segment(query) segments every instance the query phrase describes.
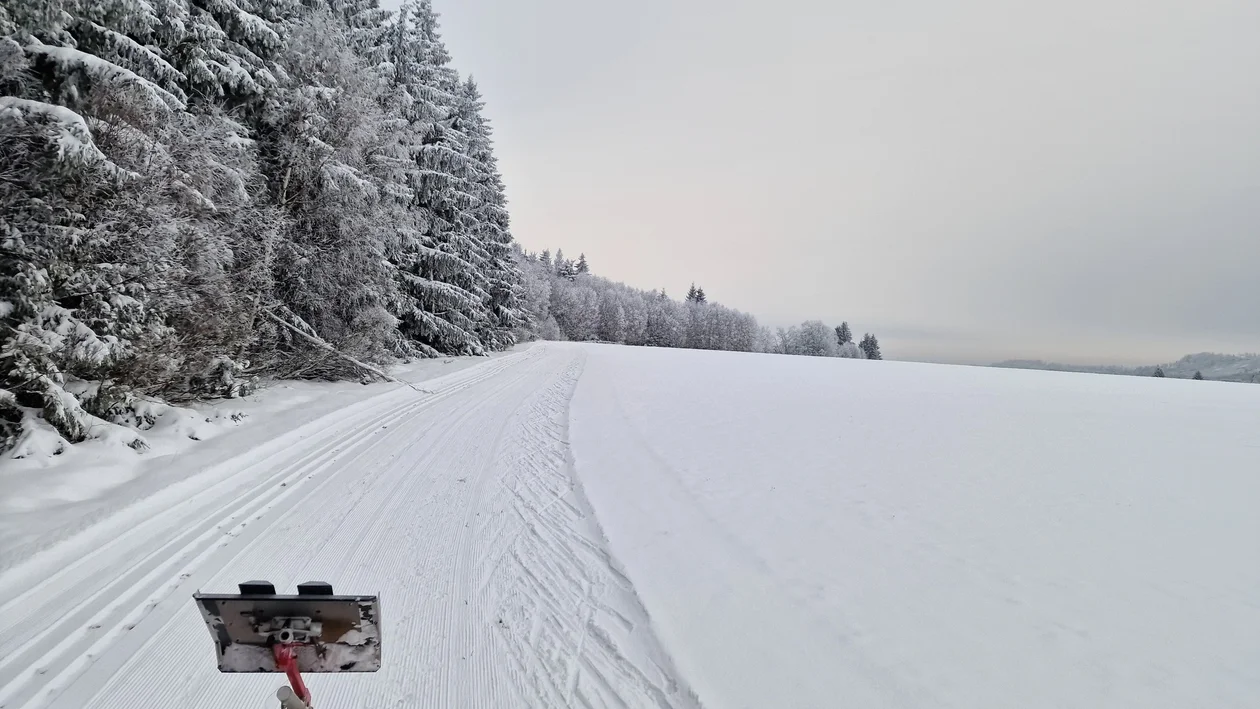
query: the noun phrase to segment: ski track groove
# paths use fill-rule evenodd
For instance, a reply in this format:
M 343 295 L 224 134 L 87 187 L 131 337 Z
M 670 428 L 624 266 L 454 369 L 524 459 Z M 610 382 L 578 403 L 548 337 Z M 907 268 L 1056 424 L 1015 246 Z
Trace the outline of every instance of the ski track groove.
M 509 706 L 698 709 L 699 704 L 650 634 L 650 624 L 625 576 L 617 569 L 578 485 L 568 453 L 567 410 L 586 355 L 564 346 L 541 345 L 429 382 L 435 393 L 420 400 L 402 390 L 386 393 L 281 437 L 278 443 L 235 459 L 237 471 L 215 470 L 190 498 L 160 509 L 94 551 L 57 569 L 0 605 L 0 709 L 131 709 L 142 706 L 176 706 L 199 709 L 268 705 L 282 678 L 274 675 L 219 675 L 214 667 L 213 645 L 189 596 L 195 589 L 230 590 L 241 580 L 266 577 L 283 593 L 301 580 L 328 580 L 342 593 L 381 593 L 385 666 L 380 673 L 307 678 L 320 709 L 401 707 L 490 709 Z M 74 610 L 50 621 L 51 608 Z

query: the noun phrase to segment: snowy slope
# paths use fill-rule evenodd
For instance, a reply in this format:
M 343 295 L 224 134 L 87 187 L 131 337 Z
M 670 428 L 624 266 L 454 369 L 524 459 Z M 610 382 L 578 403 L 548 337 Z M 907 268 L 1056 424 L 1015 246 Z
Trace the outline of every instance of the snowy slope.
M 143 707 L 231 708 L 265 706 L 280 680 L 273 676 L 221 676 L 215 670 L 212 642 L 190 599 L 194 590 L 232 591 L 238 581 L 265 577 L 285 589 L 307 579 L 325 579 L 344 593 L 381 593 L 386 666 L 376 675 L 312 676 L 310 684 L 319 707 L 506 707 L 510 706 L 695 707 L 693 698 L 651 636 L 648 623 L 631 588 L 610 560 L 568 465 L 565 411 L 583 359 L 578 350 L 539 346 L 425 384 L 431 395 L 400 387 L 316 420 L 141 498 L 0 574 L 0 706 L 132 709 Z
M 1260 516 L 1260 389 L 1242 385 L 900 363 L 545 343 L 425 383 L 423 389 L 335 385 L 298 407 L 279 389 L 250 403 L 258 419 L 214 440 L 168 452 L 117 484 L 77 485 L 73 470 L 47 469 L 61 493 L 45 495 L 27 478 L 0 542 L 0 709 L 270 706 L 275 676 L 222 676 L 215 672 L 211 641 L 189 597 L 195 590 L 230 591 L 241 579 L 268 578 L 284 589 L 308 579 L 328 579 L 339 591 L 382 594 L 386 663 L 380 674 L 310 678 L 320 709 L 399 707 L 623 707 L 708 709 L 786 707 L 1254 707 L 1260 694 Z M 21 475 L 42 474 L 5 465 L 0 474 L 7 494 Z
M 1260 394 L 1244 385 L 914 364 L 588 346 L 587 362 L 570 412 L 577 472 L 611 545 L 643 600 L 658 636 L 706 707 L 1134 707 L 1256 707 L 1260 692 Z

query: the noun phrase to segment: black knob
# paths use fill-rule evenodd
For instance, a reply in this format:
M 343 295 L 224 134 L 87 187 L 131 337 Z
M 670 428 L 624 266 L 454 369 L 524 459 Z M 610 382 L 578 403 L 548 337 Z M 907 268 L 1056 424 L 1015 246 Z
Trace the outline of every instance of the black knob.
M 333 596 L 333 589 L 330 583 L 314 581 L 308 581 L 297 586 L 299 596 Z
M 240 595 L 276 595 L 275 586 L 269 581 L 262 581 L 257 580 L 244 582 L 239 584 Z

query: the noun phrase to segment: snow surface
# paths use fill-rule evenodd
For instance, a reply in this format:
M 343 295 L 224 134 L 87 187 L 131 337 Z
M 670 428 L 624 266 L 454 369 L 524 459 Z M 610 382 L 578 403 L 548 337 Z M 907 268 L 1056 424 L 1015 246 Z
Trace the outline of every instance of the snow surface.
M 1260 699 L 1260 391 L 1247 385 L 851 360 L 591 347 L 570 415 L 577 471 L 598 518 L 677 666 L 707 707 L 1257 707 Z
M 1260 389 L 1244 385 L 836 359 L 546 343 L 496 358 L 427 365 L 465 368 L 422 385 L 286 384 L 235 405 L 250 415 L 204 440 L 147 431 L 151 452 L 119 461 L 113 449 L 76 446 L 44 468 L 29 460 L 0 463 L 0 709 L 273 706 L 278 676 L 220 674 L 192 592 L 231 592 L 238 581 L 266 577 L 285 590 L 304 580 L 328 580 L 340 592 L 381 594 L 384 668 L 377 674 L 309 677 L 318 707 L 983 707 L 1255 707 L 1260 696 L 1260 530 Z
M 194 591 L 233 592 L 240 581 L 264 577 L 287 591 L 306 579 L 328 580 L 338 592 L 380 594 L 384 667 L 379 673 L 308 677 L 318 708 L 573 706 L 665 708 L 698 706 L 651 635 L 649 624 L 628 582 L 611 562 L 566 457 L 566 409 L 581 368 L 581 351 L 538 345 L 425 383 L 427 393 L 396 386 L 282 432 L 278 422 L 307 417 L 289 407 L 258 429 L 271 429 L 272 438 L 247 444 L 235 431 L 210 443 L 234 441 L 235 456 L 210 464 L 198 446 L 168 460 L 164 472 L 181 479 L 143 497 L 131 492 L 106 499 L 131 501 L 80 531 L 18 561 L 0 576 L 0 708 L 43 707 L 133 709 L 145 707 L 229 708 L 274 706 L 274 691 L 284 680 L 274 675 L 222 675 L 217 672 L 212 640 L 191 598 Z
M 249 450 L 261 455 L 270 447 L 292 445 L 282 434 L 308 435 L 303 427 L 351 407 L 369 406 L 372 398 L 389 394 L 400 385 L 389 383 L 362 384 L 355 382 L 324 383 L 304 381 L 280 381 L 266 384 L 256 395 L 192 407 L 155 406 L 154 425 L 141 433 L 149 448 L 141 454 L 113 440 L 93 440 L 67 447 L 49 424 L 39 421 L 48 434 L 37 439 L 57 445 L 44 445 L 42 454 L 18 460 L 0 460 L 0 570 L 163 488 L 198 477 L 203 485 L 213 485 L 212 468 Z M 458 357 L 422 360 L 397 368 L 393 376 L 413 384 L 448 374 L 485 362 L 485 358 Z

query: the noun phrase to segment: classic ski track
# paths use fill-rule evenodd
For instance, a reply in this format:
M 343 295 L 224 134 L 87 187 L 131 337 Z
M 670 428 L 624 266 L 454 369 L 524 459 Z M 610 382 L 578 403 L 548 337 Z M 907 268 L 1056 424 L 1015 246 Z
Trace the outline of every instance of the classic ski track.
M 103 553 L 125 544 L 129 537 L 121 534 L 93 547 L 93 553 L 80 556 L 14 597 L 0 604 L 0 637 L 20 637 L 21 633 L 15 632 L 14 624 L 24 617 L 12 615 L 12 609 L 20 607 L 30 599 L 40 597 L 48 587 L 70 585 L 66 578 L 76 571 L 85 571 L 84 576 L 99 572 L 100 568 L 90 568 L 94 562 L 103 568 L 114 568 L 99 563 Z M 315 438 L 324 433 L 346 426 L 348 414 L 354 422 L 370 416 L 373 420 L 361 428 L 370 428 L 383 415 L 377 407 L 400 394 L 409 398 L 390 410 L 396 412 L 418 403 L 410 397 L 411 390 L 395 389 L 349 407 L 346 411 L 311 422 L 280 440 L 290 442 Z M 252 458 L 256 451 L 251 451 L 218 465 L 214 469 L 240 467 L 240 471 L 223 480 L 212 481 L 210 487 L 226 486 L 237 478 L 247 478 L 256 467 L 266 469 L 271 461 L 290 451 L 284 448 L 242 465 L 243 459 Z M 520 355 L 515 355 L 451 375 L 450 392 L 458 391 L 491 377 Z M 360 427 L 339 434 L 337 439 L 322 445 L 319 451 L 301 453 L 302 458 L 286 464 L 268 479 L 254 485 L 252 489 L 264 488 L 270 481 L 284 479 L 284 474 L 307 464 L 307 460 L 339 445 L 341 441 L 361 433 Z M 151 522 L 171 516 L 178 517 L 183 506 L 197 502 L 191 498 L 172 508 L 163 509 L 145 522 Z M 420 404 L 435 403 L 449 393 L 437 390 L 434 396 L 421 400 Z M 13 650 L 0 641 L 0 649 L 6 655 L 0 659 L 0 670 Z M 228 506 L 241 500 L 245 495 L 231 497 Z M 479 375 L 466 381 L 457 378 L 468 374 Z M 62 544 L 78 542 L 77 536 Z M 136 505 L 142 505 L 150 500 L 141 500 Z M 157 497 L 167 491 L 163 490 L 152 497 Z M 358 410 L 366 405 L 366 411 Z M 9 577 L 11 570 L 4 574 Z
M 327 417 L 307 438 L 318 440 L 320 434 L 342 430 L 261 479 L 249 489 L 219 505 L 221 497 L 209 502 L 210 510 L 193 523 L 180 523 L 185 531 L 167 542 L 158 541 L 156 546 L 127 547 L 127 542 L 145 537 L 145 529 L 170 530 L 160 523 L 179 516 L 179 508 L 167 509 L 103 545 L 95 554 L 81 557 L 0 606 L 0 648 L 5 652 L 0 658 L 0 709 L 12 706 L 28 706 L 35 693 L 28 685 L 37 677 L 54 691 L 89 663 L 121 633 L 132 627 L 212 551 L 241 533 L 253 520 L 287 498 L 301 499 L 319 489 L 303 483 L 329 471 L 338 459 L 368 442 L 364 435 L 405 415 L 413 416 L 494 376 L 517 363 L 537 357 L 528 350 L 450 375 L 453 380 L 443 389 L 429 385 L 434 394 L 417 400 L 414 390 L 394 390 L 372 398 L 365 410 L 354 413 L 351 424 L 336 416 Z M 75 597 L 82 589 L 73 575 L 90 576 L 109 570 L 113 578 L 85 597 Z M 244 466 L 238 478 L 257 468 L 265 469 L 278 453 Z M 30 628 L 51 616 L 58 619 L 37 630 Z M 110 562 L 125 554 L 126 564 L 121 570 Z M 25 664 L 15 671 L 5 671 L 21 661 Z M 240 464 L 245 455 L 223 465 Z M 110 551 L 122 548 L 119 554 L 109 555 Z M 101 608 L 99 601 L 109 599 Z
M 245 578 L 269 578 L 281 589 L 310 578 L 330 580 L 339 591 L 382 593 L 385 666 L 379 674 L 308 677 L 318 706 L 326 708 L 431 707 L 613 707 L 698 709 L 698 704 L 650 633 L 650 625 L 628 581 L 617 571 L 575 477 L 567 450 L 567 410 L 585 359 L 581 350 L 544 345 L 458 373 L 434 397 L 401 401 L 391 393 L 355 414 L 353 424 L 320 425 L 287 443 L 299 452 L 254 463 L 260 482 L 226 502 L 215 487 L 195 524 L 153 515 L 181 533 L 172 541 L 151 543 L 82 598 L 61 586 L 92 565 L 41 582 L 54 595 L 71 595 L 80 608 L 27 642 L 22 660 L 8 660 L 23 672 L 47 667 L 47 674 L 30 676 L 0 706 L 12 709 L 132 709 L 143 706 L 175 706 L 199 709 L 262 705 L 282 680 L 270 675 L 221 675 L 214 671 L 212 644 L 188 596 L 196 589 L 227 590 Z M 84 615 L 103 621 L 99 630 L 86 629 Z
M 291 451 L 283 445 L 307 439 L 313 439 L 321 434 L 346 426 L 348 417 L 355 421 L 367 417 L 380 418 L 379 406 L 401 395 L 407 399 L 393 410 L 399 410 L 415 403 L 413 390 L 399 388 L 381 394 L 353 405 L 335 415 L 329 415 L 308 423 L 274 442 L 281 444 L 265 446 L 273 449 L 261 458 L 241 466 L 242 460 L 254 457 L 258 451 L 251 451 L 214 466 L 214 470 L 240 467 L 239 471 L 228 478 L 211 482 L 211 487 L 223 486 L 238 478 L 247 478 L 254 468 L 266 468 L 271 461 Z M 51 575 L 18 595 L 0 604 L 0 619 L 6 618 L 12 608 L 39 594 L 49 585 L 62 582 L 63 577 L 98 558 L 100 553 L 119 545 L 125 537 L 117 536 L 103 544 L 93 543 L 93 555 L 79 556 L 69 564 L 61 566 Z M 451 375 L 447 391 L 440 388 L 441 379 L 428 383 L 438 390 L 419 403 L 434 403 L 448 393 L 464 389 L 490 378 L 527 352 L 492 361 Z M 81 533 L 57 545 L 64 546 L 76 542 Z M 180 510 L 162 509 L 159 515 L 172 515 Z M 303 461 L 285 464 L 285 469 L 301 466 Z M 135 505 L 144 505 L 149 499 L 141 499 Z M 157 497 L 167 491 L 162 489 L 151 497 Z M 6 578 L 0 589 L 11 585 Z M 9 631 L 9 626 L 0 625 L 0 630 Z M 35 555 L 37 560 L 50 550 Z M 4 576 L 10 576 L 11 569 L 4 572 Z M 102 524 L 109 524 L 114 520 L 104 520 Z M 181 485 L 196 481 L 181 481 Z

